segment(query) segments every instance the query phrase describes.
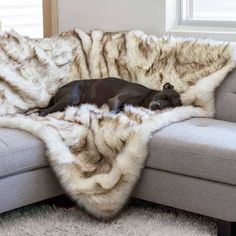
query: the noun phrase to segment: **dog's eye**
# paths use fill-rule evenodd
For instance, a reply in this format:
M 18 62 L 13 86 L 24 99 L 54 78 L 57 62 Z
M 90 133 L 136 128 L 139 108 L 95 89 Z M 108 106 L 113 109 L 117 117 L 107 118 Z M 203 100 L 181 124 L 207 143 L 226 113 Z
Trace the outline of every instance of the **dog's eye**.
M 167 99 L 168 99 L 167 95 L 163 94 L 162 97 L 162 99 L 166 100 Z

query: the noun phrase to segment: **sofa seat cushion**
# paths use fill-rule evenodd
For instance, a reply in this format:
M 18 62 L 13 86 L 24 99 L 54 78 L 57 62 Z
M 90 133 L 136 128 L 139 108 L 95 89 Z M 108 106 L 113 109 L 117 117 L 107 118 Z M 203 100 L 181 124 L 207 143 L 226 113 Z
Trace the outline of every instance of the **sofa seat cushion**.
M 196 118 L 171 125 L 156 133 L 150 141 L 150 154 L 146 166 L 151 168 L 169 171 L 175 173 L 197 177 L 225 183 L 236 185 L 236 123 L 204 118 Z M 19 130 L 14 129 L 0 128 L 0 178 L 10 175 L 30 170 L 48 166 L 47 160 L 45 156 L 45 148 L 43 143 L 38 139 L 29 133 Z
M 25 171 L 47 166 L 48 163 L 45 157 L 45 149 L 44 145 L 40 140 L 28 133 L 20 130 L 14 129 L 1 128 L 0 131 L 0 178 L 6 176 L 16 174 Z
M 236 185 L 236 123 L 205 118 L 195 118 L 171 125 L 154 134 L 154 135 L 150 142 L 150 155 L 147 162 L 147 166 L 149 167 L 195 177 Z

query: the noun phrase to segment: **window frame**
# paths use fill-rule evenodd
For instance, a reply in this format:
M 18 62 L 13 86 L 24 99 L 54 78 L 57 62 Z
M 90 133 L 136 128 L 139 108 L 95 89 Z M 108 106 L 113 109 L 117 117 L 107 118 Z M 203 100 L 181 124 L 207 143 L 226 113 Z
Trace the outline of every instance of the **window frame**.
M 43 10 L 43 27 L 44 37 L 49 37 L 53 35 L 58 33 L 58 0 L 42 0 Z
M 191 20 L 187 17 L 189 13 L 189 11 L 188 13 L 189 8 L 187 5 L 191 0 L 180 0 L 179 11 L 179 24 L 185 26 L 192 26 L 211 27 L 218 27 L 231 28 L 235 28 L 236 26 L 236 21 L 217 21 L 199 20 Z

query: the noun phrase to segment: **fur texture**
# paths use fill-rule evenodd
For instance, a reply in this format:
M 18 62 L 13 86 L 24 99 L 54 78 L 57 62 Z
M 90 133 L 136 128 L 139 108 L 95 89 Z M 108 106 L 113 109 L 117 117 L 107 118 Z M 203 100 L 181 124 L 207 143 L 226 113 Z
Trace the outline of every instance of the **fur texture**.
M 172 123 L 193 117 L 200 117 L 214 116 L 214 90 L 222 81 L 228 72 L 235 67 L 234 54 L 234 47 L 227 43 L 200 41 L 192 39 L 158 38 L 146 35 L 142 32 L 138 31 L 115 33 L 106 33 L 99 31 L 94 31 L 87 33 L 78 30 L 39 40 L 23 37 L 14 32 L 4 34 L 0 39 L 0 115 L 0 127 L 17 128 L 28 131 L 43 140 L 48 150 L 47 155 L 54 170 L 66 192 L 88 211 L 97 217 L 112 217 L 123 207 L 131 193 L 133 188 L 139 177 L 148 154 L 148 142 L 154 132 Z M 76 79 L 94 79 L 112 76 L 139 83 L 151 88 L 160 90 L 165 83 L 170 82 L 181 95 L 182 102 L 186 106 L 166 110 L 162 112 L 154 112 L 141 108 L 125 107 L 125 111 L 119 114 L 113 114 L 109 112 L 107 106 L 100 108 L 87 104 L 77 107 L 70 107 L 64 112 L 55 113 L 43 118 L 34 114 L 27 116 L 20 114 L 30 109 L 46 106 L 49 100 L 62 85 Z

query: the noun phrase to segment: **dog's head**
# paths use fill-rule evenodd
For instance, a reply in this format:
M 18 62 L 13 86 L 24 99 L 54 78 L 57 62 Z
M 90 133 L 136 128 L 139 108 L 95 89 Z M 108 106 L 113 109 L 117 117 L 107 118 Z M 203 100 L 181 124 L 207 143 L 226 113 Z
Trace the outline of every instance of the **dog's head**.
M 157 91 L 151 98 L 149 102 L 149 109 L 154 110 L 161 110 L 170 107 L 174 107 L 181 106 L 182 104 L 179 93 L 178 92 L 174 90 L 174 86 L 169 83 L 165 83 L 167 84 L 164 84 L 163 89 L 162 91 Z

